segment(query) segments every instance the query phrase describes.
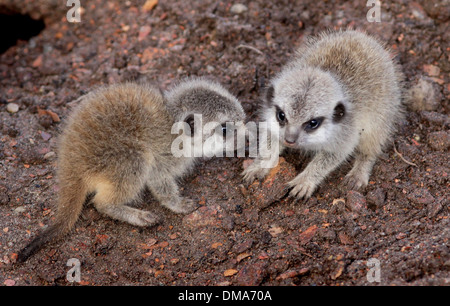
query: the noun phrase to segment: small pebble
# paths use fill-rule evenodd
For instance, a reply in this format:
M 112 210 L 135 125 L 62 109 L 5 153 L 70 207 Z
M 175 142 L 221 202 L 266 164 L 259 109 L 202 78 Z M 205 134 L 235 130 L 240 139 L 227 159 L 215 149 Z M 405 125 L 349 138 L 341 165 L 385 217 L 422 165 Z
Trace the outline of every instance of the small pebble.
M 14 209 L 14 213 L 20 214 L 21 213 L 25 212 L 26 210 L 25 206 L 20 206 Z
M 246 11 L 247 11 L 247 7 L 245 5 L 238 3 L 236 4 L 235 4 L 230 8 L 230 12 L 236 14 L 240 14 Z
M 49 152 L 44 155 L 44 159 L 46 160 L 51 159 L 56 155 L 56 153 L 52 151 Z
M 15 103 L 8 103 L 6 107 L 7 111 L 11 113 L 14 113 L 18 112 L 19 108 L 19 105 Z

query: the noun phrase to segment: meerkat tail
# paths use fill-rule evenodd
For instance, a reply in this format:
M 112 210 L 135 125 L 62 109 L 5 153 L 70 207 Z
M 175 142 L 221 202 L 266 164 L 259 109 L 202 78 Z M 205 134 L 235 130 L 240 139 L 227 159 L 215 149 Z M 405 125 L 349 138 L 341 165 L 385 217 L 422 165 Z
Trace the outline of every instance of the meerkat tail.
M 62 186 L 60 193 L 59 203 L 55 223 L 51 225 L 40 233 L 26 246 L 18 253 L 17 262 L 21 263 L 26 261 L 31 256 L 40 250 L 44 245 L 65 235 L 71 230 L 78 219 L 83 207 L 83 205 L 86 199 L 87 192 L 82 183 L 81 182 L 72 184 L 69 186 Z

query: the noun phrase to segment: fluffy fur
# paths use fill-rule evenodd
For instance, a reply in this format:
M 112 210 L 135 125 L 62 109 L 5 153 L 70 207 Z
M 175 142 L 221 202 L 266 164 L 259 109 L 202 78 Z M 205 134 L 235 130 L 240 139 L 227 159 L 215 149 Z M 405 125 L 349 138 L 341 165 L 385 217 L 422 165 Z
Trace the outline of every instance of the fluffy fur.
M 176 180 L 194 166 L 194 157 L 174 157 L 171 151 L 172 141 L 178 136 L 171 133 L 174 122 L 184 121 L 194 113 L 204 114 L 204 124 L 216 120 L 218 125 L 228 121 L 242 121 L 245 115 L 239 102 L 220 85 L 201 79 L 193 79 L 181 83 L 174 87 L 164 96 L 157 90 L 148 86 L 129 83 L 100 88 L 85 96 L 80 104 L 68 119 L 67 124 L 59 140 L 57 177 L 59 182 L 58 207 L 54 223 L 41 233 L 18 254 L 18 261 L 22 262 L 48 242 L 67 234 L 73 227 L 78 219 L 88 194 L 93 193 L 92 202 L 99 212 L 112 218 L 138 226 L 152 226 L 158 222 L 158 216 L 151 212 L 137 209 L 126 205 L 139 197 L 145 186 L 149 188 L 155 198 L 164 206 L 176 213 L 189 213 L 195 209 L 196 205 L 192 200 L 181 197 Z
M 402 114 L 401 98 L 402 92 L 401 88 L 402 76 L 398 67 L 391 59 L 391 54 L 375 39 L 363 33 L 351 30 L 335 32 L 325 32 L 317 38 L 311 38 L 298 50 L 294 59 L 284 67 L 280 73 L 272 80 L 265 97 L 266 103 L 262 109 L 262 120 L 279 123 L 280 151 L 287 147 L 312 151 L 316 154 L 305 170 L 290 182 L 291 196 L 308 198 L 327 175 L 347 159 L 350 155 L 354 155 L 355 161 L 352 169 L 346 176 L 345 180 L 350 188 L 360 188 L 366 186 L 374 163 L 394 131 L 397 122 L 401 120 Z M 257 160 L 243 172 L 245 181 L 250 182 L 254 179 L 264 177 L 270 169 L 260 168 L 261 160 Z

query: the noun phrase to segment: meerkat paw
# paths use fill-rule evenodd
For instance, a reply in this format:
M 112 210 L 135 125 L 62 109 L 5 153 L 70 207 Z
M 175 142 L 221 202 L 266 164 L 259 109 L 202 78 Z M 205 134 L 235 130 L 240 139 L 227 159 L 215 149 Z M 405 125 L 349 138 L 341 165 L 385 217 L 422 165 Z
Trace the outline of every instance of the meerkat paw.
M 271 168 L 262 168 L 259 164 L 259 163 L 254 162 L 246 168 L 242 173 L 243 179 L 246 184 L 249 185 L 256 179 L 262 179 L 269 173 L 270 169 Z
M 367 186 L 369 178 L 368 175 L 367 175 L 360 173 L 355 173 L 349 172 L 345 177 L 343 182 L 346 187 L 351 190 L 358 190 L 363 188 Z
M 160 222 L 160 220 L 158 216 L 148 211 L 139 211 L 141 212 L 134 216 L 135 217 L 135 221 L 134 219 L 136 225 L 144 227 L 149 227 L 155 225 Z
M 298 199 L 309 199 L 313 193 L 317 186 L 317 184 L 310 179 L 306 177 L 305 177 L 300 174 L 298 176 L 288 183 L 288 187 L 292 189 L 289 194 L 290 197 L 294 197 Z
M 179 214 L 188 214 L 192 212 L 198 208 L 198 204 L 193 200 L 185 198 L 183 198 L 176 204 L 172 203 L 168 205 L 164 205 L 172 211 Z

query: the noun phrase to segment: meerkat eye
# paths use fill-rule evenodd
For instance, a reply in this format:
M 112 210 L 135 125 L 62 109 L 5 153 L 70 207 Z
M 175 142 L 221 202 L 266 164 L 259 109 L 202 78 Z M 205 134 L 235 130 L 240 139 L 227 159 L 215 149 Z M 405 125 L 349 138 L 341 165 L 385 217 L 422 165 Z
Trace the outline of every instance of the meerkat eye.
M 305 131 L 309 132 L 310 131 L 317 129 L 321 124 L 323 120 L 323 117 L 317 117 L 319 118 L 315 118 L 306 123 L 305 124 Z
M 284 125 L 286 122 L 286 116 L 284 112 L 277 106 L 276 107 L 276 117 L 278 121 L 281 124 L 279 125 Z
M 224 123 L 221 125 L 223 136 L 224 137 L 226 137 L 227 133 L 227 130 L 226 123 Z
M 187 116 L 184 121 L 189 124 L 190 130 L 190 135 L 188 136 L 194 136 L 194 115 L 190 114 L 192 115 Z

